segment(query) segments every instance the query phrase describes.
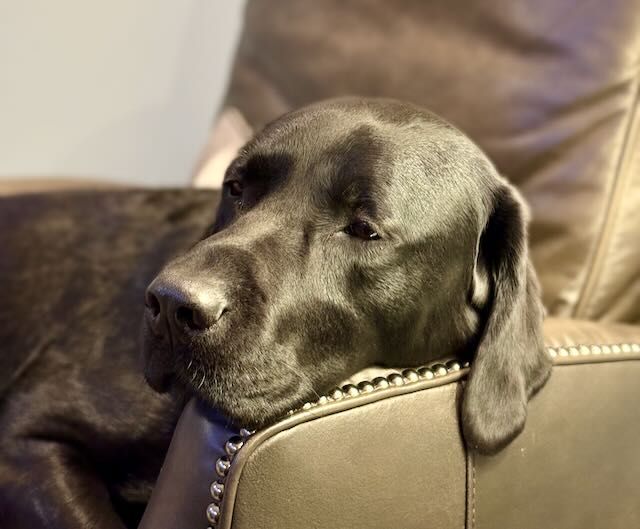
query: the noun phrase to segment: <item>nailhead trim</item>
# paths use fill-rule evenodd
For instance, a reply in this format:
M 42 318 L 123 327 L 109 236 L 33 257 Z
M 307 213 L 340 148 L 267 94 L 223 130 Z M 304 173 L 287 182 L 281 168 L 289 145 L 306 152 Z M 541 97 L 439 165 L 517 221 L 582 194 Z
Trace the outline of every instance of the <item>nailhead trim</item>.
M 378 391 L 410 384 L 424 380 L 430 380 L 444 376 L 468 367 L 468 362 L 461 363 L 455 360 L 443 363 L 437 363 L 415 369 L 406 369 L 399 373 L 392 373 L 385 377 L 377 377 L 370 381 L 362 381 L 356 385 L 348 384 L 333 389 L 316 401 L 303 404 L 300 408 L 294 409 L 287 412 L 287 417 L 331 402 L 343 400 Z M 217 460 L 214 469 L 219 478 L 210 485 L 212 501 L 206 508 L 206 517 L 210 525 L 208 529 L 215 529 L 220 519 L 226 477 L 235 457 L 255 431 L 242 428 L 238 435 L 232 436 L 226 443 L 224 448 L 226 455 Z M 631 344 L 599 345 L 584 345 L 565 347 L 548 347 L 547 351 L 551 358 L 566 357 L 619 355 L 640 353 L 640 343 Z
M 547 348 L 549 355 L 553 358 L 578 357 L 583 356 L 616 356 L 630 354 L 636 354 L 640 353 L 640 344 L 636 343 L 623 343 L 625 344 L 602 345 L 586 345 L 563 347 L 551 347 Z
M 224 495 L 225 481 L 233 460 L 237 454 L 255 431 L 242 428 L 238 435 L 234 435 L 225 443 L 224 450 L 226 455 L 218 459 L 215 464 L 215 471 L 218 477 L 216 481 L 212 482 L 210 486 L 210 493 L 213 501 L 206 507 L 206 517 L 210 525 L 209 529 L 213 529 L 217 525 L 220 518 L 221 504 Z
M 449 374 L 460 370 L 461 368 L 470 366 L 468 362 L 462 363 L 455 360 L 451 360 L 445 364 L 437 363 L 415 369 L 406 369 L 399 373 L 392 373 L 385 377 L 380 376 L 375 378 L 371 381 L 362 381 L 356 385 L 350 384 L 343 385 L 342 387 L 336 387 L 329 391 L 328 395 L 320 397 L 317 401 L 306 403 L 299 408 L 288 411 L 287 416 L 292 415 L 301 411 L 306 411 L 317 406 L 321 406 L 329 402 L 341 400 L 365 394 L 371 393 L 375 391 L 401 386 L 422 380 L 429 380 Z
M 431 380 L 458 371 L 463 368 L 468 367 L 469 363 L 461 363 L 455 360 L 444 363 L 438 363 L 416 369 L 406 369 L 399 373 L 392 373 L 385 377 L 377 377 L 370 381 L 362 381 L 356 385 L 350 384 L 334 388 L 316 401 L 304 403 L 300 408 L 288 411 L 287 416 L 332 402 L 351 398 L 385 389 L 402 386 L 423 380 Z M 226 478 L 231 467 L 233 460 L 254 432 L 246 429 L 241 429 L 239 435 L 233 436 L 226 442 L 224 449 L 226 455 L 219 458 L 216 462 L 214 468 L 218 479 L 210 484 L 210 492 L 212 501 L 206 508 L 206 517 L 209 523 L 209 529 L 214 529 L 219 522 Z

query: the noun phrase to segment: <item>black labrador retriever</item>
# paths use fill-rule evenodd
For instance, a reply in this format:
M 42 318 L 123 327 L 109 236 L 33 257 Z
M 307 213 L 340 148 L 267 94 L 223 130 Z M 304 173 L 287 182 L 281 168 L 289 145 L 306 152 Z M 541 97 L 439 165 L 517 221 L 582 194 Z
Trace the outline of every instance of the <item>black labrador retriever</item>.
M 521 199 L 474 144 L 449 124 L 417 107 L 389 100 L 340 99 L 314 105 L 279 118 L 248 143 L 228 169 L 216 219 L 203 238 L 215 195 L 191 192 L 137 192 L 14 198 L 3 205 L 0 326 L 5 392 L 0 406 L 0 527 L 134 527 L 147 500 L 185 395 L 194 393 L 242 426 L 261 427 L 369 364 L 415 366 L 451 354 L 473 360 L 461 407 L 463 430 L 469 447 L 488 454 L 510 442 L 524 427 L 528 399 L 546 381 L 551 369 L 541 338 L 542 308 L 527 251 L 526 214 Z M 148 390 L 136 368 L 137 302 L 144 297 L 143 354 L 147 381 L 163 395 Z M 147 282 L 174 253 L 182 253 L 162 269 L 145 291 Z

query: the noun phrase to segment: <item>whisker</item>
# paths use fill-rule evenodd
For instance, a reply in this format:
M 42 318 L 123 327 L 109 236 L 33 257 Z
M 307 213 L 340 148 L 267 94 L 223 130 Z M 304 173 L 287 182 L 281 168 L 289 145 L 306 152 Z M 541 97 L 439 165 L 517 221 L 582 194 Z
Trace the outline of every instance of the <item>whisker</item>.
M 203 374 L 202 379 L 197 389 L 200 390 L 205 381 L 206 375 L 206 374 L 203 369 Z

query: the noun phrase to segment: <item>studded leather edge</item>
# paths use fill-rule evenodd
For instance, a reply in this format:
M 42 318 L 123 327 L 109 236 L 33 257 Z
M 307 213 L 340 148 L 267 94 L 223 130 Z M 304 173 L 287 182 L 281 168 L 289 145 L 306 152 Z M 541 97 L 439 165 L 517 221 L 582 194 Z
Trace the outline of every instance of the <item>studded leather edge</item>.
M 308 402 L 299 408 L 290 410 L 285 417 L 333 402 L 345 400 L 367 394 L 426 380 L 432 380 L 458 371 L 469 366 L 469 364 L 452 360 L 436 363 L 415 369 L 406 369 L 400 372 L 395 372 L 383 377 L 377 377 L 370 381 L 366 380 L 357 384 L 347 384 L 340 387 L 336 387 L 314 402 Z M 211 503 L 206 507 L 206 518 L 209 523 L 209 528 L 214 529 L 219 523 L 221 515 L 221 509 L 225 488 L 225 481 L 233 462 L 234 458 L 254 432 L 243 428 L 239 434 L 230 438 L 225 445 L 225 455 L 217 460 L 214 467 L 217 478 L 210 486 Z
M 215 527 L 219 522 L 221 510 L 221 503 L 223 498 L 226 478 L 234 458 L 254 432 L 254 431 L 242 428 L 238 435 L 234 435 L 226 441 L 224 448 L 225 456 L 218 458 L 214 468 L 217 479 L 210 484 L 210 491 L 212 502 L 206 507 L 206 517 L 211 527 Z
M 550 356 L 555 363 L 561 363 L 565 360 L 573 361 L 582 358 L 588 359 L 607 360 L 612 360 L 616 358 L 622 358 L 626 356 L 636 355 L 640 354 L 640 344 L 636 343 L 622 343 L 624 344 L 602 345 L 583 345 L 552 347 L 548 347 L 547 350 Z
M 308 402 L 298 408 L 288 411 L 286 417 L 332 402 L 340 401 L 391 388 L 412 384 L 417 382 L 439 378 L 469 367 L 469 363 L 451 360 L 446 362 L 439 362 L 415 369 L 411 368 L 389 374 L 385 377 L 377 377 L 370 381 L 364 380 L 357 384 L 347 384 L 333 389 L 313 402 Z M 247 429 L 241 429 L 238 435 L 232 436 L 225 444 L 225 455 L 217 460 L 214 469 L 218 478 L 210 484 L 211 503 L 206 507 L 206 518 L 209 523 L 209 529 L 216 529 L 222 514 L 221 507 L 225 489 L 225 481 L 236 455 L 255 432 Z M 593 357 L 605 359 L 640 354 L 640 343 L 608 345 L 583 345 L 556 347 L 546 347 L 548 353 L 555 364 L 560 360 Z

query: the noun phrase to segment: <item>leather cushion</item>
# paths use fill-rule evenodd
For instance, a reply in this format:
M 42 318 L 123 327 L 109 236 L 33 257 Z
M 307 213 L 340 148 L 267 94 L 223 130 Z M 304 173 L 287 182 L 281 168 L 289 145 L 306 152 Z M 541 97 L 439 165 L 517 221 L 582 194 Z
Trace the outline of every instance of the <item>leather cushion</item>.
M 492 158 L 501 172 L 520 187 L 532 207 L 531 252 L 542 283 L 545 304 L 553 315 L 640 323 L 640 226 L 635 217 L 640 198 L 640 144 L 638 102 L 640 79 L 637 66 L 640 55 L 640 0 L 617 0 L 571 4 L 549 0 L 496 0 L 491 2 L 352 0 L 250 0 L 226 104 L 239 109 L 254 129 L 286 111 L 319 99 L 348 94 L 391 97 L 411 101 L 441 114 L 471 136 Z

